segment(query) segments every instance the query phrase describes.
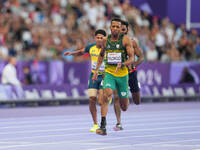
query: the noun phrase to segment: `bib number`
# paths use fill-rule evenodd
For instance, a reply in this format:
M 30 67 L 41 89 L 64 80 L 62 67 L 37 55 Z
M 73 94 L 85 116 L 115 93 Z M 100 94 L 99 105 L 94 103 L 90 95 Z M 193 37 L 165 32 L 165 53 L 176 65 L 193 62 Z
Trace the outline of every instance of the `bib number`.
M 105 67 L 104 62 L 103 62 L 100 67 L 99 70 L 100 71 L 104 71 L 105 69 Z M 93 62 L 92 65 L 92 70 L 95 70 L 97 65 L 97 62 Z
M 122 60 L 121 53 L 116 53 L 112 52 L 114 53 L 108 53 L 107 56 L 107 63 L 110 64 L 117 64 L 122 62 Z

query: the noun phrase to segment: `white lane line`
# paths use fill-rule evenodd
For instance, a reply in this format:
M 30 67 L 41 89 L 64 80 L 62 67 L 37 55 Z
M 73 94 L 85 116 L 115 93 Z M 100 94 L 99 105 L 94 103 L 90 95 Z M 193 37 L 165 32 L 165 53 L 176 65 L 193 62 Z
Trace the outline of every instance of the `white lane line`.
M 43 142 L 39 143 L 25 144 L 13 145 L 5 146 L 1 146 L 0 149 L 6 150 L 4 149 L 8 148 L 14 148 L 25 147 L 36 146 L 49 145 L 66 144 L 76 143 L 77 144 L 83 142 L 83 143 L 88 142 L 94 142 L 113 140 L 117 140 L 129 138 L 129 139 L 132 138 L 139 138 L 152 137 L 169 136 L 185 135 L 198 134 L 200 133 L 200 132 L 177 132 L 179 133 L 175 133 L 159 134 L 144 135 L 140 136 L 134 136 L 118 137 L 105 138 L 97 139 L 81 140 L 71 140 L 73 141 L 68 140 L 56 142 Z M 159 142 L 157 143 L 153 143 L 137 144 L 133 144 L 133 146 L 146 145 L 159 144 Z M 49 136 L 47 137 L 51 137 L 53 136 Z M 198 140 L 200 140 L 199 138 Z
M 55 126 L 57 125 L 59 126 L 61 124 L 66 125 L 66 127 L 70 125 L 70 126 L 83 125 L 87 125 L 92 124 L 91 121 L 87 120 L 85 122 L 83 121 L 78 120 L 76 123 L 76 121 L 74 122 L 69 121 L 71 120 L 66 121 L 66 124 L 65 121 L 61 120 L 58 122 L 59 121 L 52 122 L 54 123 L 48 122 L 44 123 L 44 121 L 42 124 L 38 124 L 42 122 L 36 122 L 36 124 L 33 124 L 33 123 L 18 125 L 20 124 L 14 125 L 16 124 L 11 125 L 7 125 L 2 127 L 0 125 L 0 132 L 2 128 L 3 129 L 10 129 L 25 128 L 36 127 L 49 126 L 47 127 L 51 126 Z M 154 118 L 152 119 L 142 119 L 134 120 L 134 124 L 132 120 L 133 119 L 125 119 L 127 120 L 126 123 L 127 124 L 131 123 L 132 125 L 139 124 L 145 124 L 143 123 L 148 124 L 155 123 L 157 121 L 161 122 L 159 123 L 164 123 L 165 121 L 170 122 L 172 122 L 174 120 L 179 120 L 176 118 Z M 196 122 L 196 118 L 189 117 L 188 119 L 191 119 L 186 121 L 191 121 L 191 122 L 195 120 Z M 115 121 L 111 121 L 110 123 L 115 123 Z M 110 119 L 111 118 L 107 119 L 110 120 Z M 184 121 L 186 119 L 185 117 Z M 198 121 L 200 121 L 199 119 Z M 181 120 L 180 121 L 181 123 Z M 143 121 L 145 122 L 142 122 Z
M 175 143 L 183 143 L 187 142 L 200 141 L 200 139 L 190 139 L 186 140 L 176 140 L 170 141 L 160 142 L 156 142 L 146 143 L 132 144 L 135 146 L 141 146 L 154 145 L 166 144 Z M 196 145 L 195 143 L 194 145 Z
M 0 135 L 5 135 L 24 134 L 26 133 L 31 134 L 36 133 L 51 132 L 67 131 L 80 130 L 86 130 L 89 128 L 62 128 L 58 129 L 44 129 L 38 130 L 28 131 L 30 130 L 26 131 L 13 131 L 9 132 L 9 131 L 4 133 L 0 133 Z M 139 132 L 148 131 L 162 130 L 175 129 L 184 129 L 191 128 L 200 129 L 200 126 L 194 125 L 196 126 L 192 125 L 194 126 L 190 126 L 186 125 L 188 126 L 182 126 L 168 127 L 152 128 L 145 129 L 144 127 L 144 129 L 140 129 L 126 130 L 120 131 L 123 132 L 137 132 L 141 131 Z
M 28 125 L 30 124 L 35 125 L 33 124 L 44 123 L 42 124 L 48 123 L 46 124 L 54 123 L 65 122 L 65 121 L 69 123 L 69 124 L 74 121 L 78 121 L 75 123 L 79 123 L 80 124 L 84 122 L 84 121 L 88 121 L 86 122 L 90 121 L 86 119 L 87 118 L 89 118 L 87 117 L 85 118 L 82 118 L 78 119 L 80 118 L 69 119 L 71 120 L 67 119 L 63 119 L 57 120 L 57 119 L 49 121 L 50 120 L 42 120 L 34 121 L 36 120 L 28 121 L 23 122 L 25 121 L 10 122 L 0 123 L 0 129 L 4 127 L 14 126 L 18 125 L 22 126 L 28 124 Z M 147 118 L 141 118 L 143 117 L 136 119 L 135 117 L 131 116 L 126 116 L 122 119 L 131 120 L 132 120 L 132 119 L 138 122 L 139 121 L 146 121 L 144 122 L 151 121 L 157 121 L 157 120 L 161 121 L 176 120 L 180 120 L 178 119 L 183 120 L 187 119 L 194 120 L 200 120 L 199 114 L 198 116 L 197 113 L 195 117 L 194 115 L 192 116 L 187 116 L 187 117 L 185 116 L 181 118 L 181 117 L 174 116 L 172 117 L 173 116 L 163 117 L 161 115 L 160 119 L 159 117 L 152 116 Z M 115 116 L 111 116 L 113 117 L 107 117 L 109 121 L 110 120 L 115 120 Z M 91 116 L 89 117 L 90 118 L 91 118 Z
M 192 144 L 177 144 L 173 143 L 175 144 L 170 143 L 168 144 L 162 144 L 158 146 L 161 147 L 200 147 L 200 145 L 198 144 L 194 144 L 196 145 Z
M 95 148 L 87 149 L 88 150 L 99 150 L 106 149 L 117 148 L 121 148 L 132 147 L 133 149 L 133 145 L 127 144 L 129 145 L 121 145 L 107 146 L 99 148 Z
M 86 122 L 76 123 L 78 122 L 71 123 L 65 122 L 67 123 L 56 123 L 58 122 L 51 124 L 40 124 L 26 125 L 16 126 L 0 127 L 0 132 L 3 132 L 5 128 L 6 130 L 5 129 L 6 133 L 8 130 L 6 129 L 15 129 L 15 132 L 17 128 L 24 130 L 26 130 L 23 128 L 36 128 L 43 127 L 47 128 L 51 127 L 66 126 L 64 127 L 68 128 L 68 125 L 74 126 L 79 125 L 86 125 L 88 126 L 92 123 L 90 122 Z M 126 120 L 126 125 L 124 126 L 128 127 L 130 126 L 134 127 L 141 126 L 160 125 L 165 125 L 176 124 L 193 123 L 199 123 L 200 121 L 200 120 L 183 121 L 176 121 L 160 122 L 155 122 L 155 120 L 153 120 L 149 122 L 142 123 L 134 122 L 134 123 L 133 125 L 132 120 L 128 120 L 127 122 Z M 115 122 L 110 122 L 110 124 L 115 124 Z
M 197 114 L 200 114 L 200 111 L 194 112 L 192 109 L 192 112 L 185 112 L 185 110 L 182 112 L 176 111 L 174 112 L 170 110 L 165 112 L 167 113 L 161 113 L 159 112 L 164 112 L 166 111 L 158 111 L 153 113 L 151 112 L 143 112 L 145 113 L 139 112 L 129 112 L 127 111 L 126 115 L 135 114 L 132 116 L 136 119 L 137 118 L 139 118 L 159 117 L 177 117 L 191 116 L 200 116 Z M 13 122 L 21 120 L 25 121 L 23 122 L 29 121 L 46 120 L 52 120 L 52 121 L 56 120 L 69 119 L 74 119 L 78 117 L 76 116 L 80 117 L 78 118 L 91 117 L 88 110 L 88 114 L 66 115 L 45 116 L 29 117 L 20 117 L 12 118 L 0 119 L 0 123 L 9 122 Z
M 178 140 L 163 142 L 158 142 L 144 143 L 140 144 L 142 143 L 138 144 L 134 144 L 130 145 L 133 147 L 140 146 L 148 146 L 150 150 L 150 148 L 149 145 L 154 146 L 154 145 L 159 146 L 162 144 L 166 144 L 167 145 L 169 143 L 178 143 L 189 142 L 196 141 L 200 141 L 200 139 L 191 139 L 187 140 Z M 111 148 L 113 147 L 99 147 L 101 148 L 96 148 L 86 149 L 89 150 L 101 150 Z M 196 146 L 198 145 L 194 145 L 192 146 Z M 184 147 L 184 145 L 181 146 Z M 118 148 L 117 145 L 116 148 Z
M 13 138 L 4 138 L 6 139 L 0 138 L 1 141 L 14 140 L 19 140 L 39 138 L 54 137 L 72 136 L 89 135 L 88 131 L 87 133 L 83 132 L 79 132 L 79 133 L 61 134 L 50 134 L 46 135 L 30 136 L 17 137 Z M 125 130 L 121 131 L 121 133 L 125 133 L 138 132 L 153 131 L 162 130 L 179 129 L 185 129 L 197 127 L 200 127 L 200 126 L 185 126 L 183 127 L 173 127 L 163 128 L 159 128 L 141 129 Z M 57 130 L 51 131 L 53 130 L 48 131 L 48 130 L 44 132 L 51 132 L 49 131 L 53 132 L 62 131 L 67 131 L 70 129 L 65 129 L 61 130 Z M 116 131 L 109 131 L 109 133 L 116 133 Z M 26 133 L 36 133 L 32 131 L 28 132 Z M 45 131 L 43 130 L 37 132 L 39 132 L 40 133 Z M 199 133 L 200 131 L 196 131 L 196 133 Z M 87 129 L 89 128 L 85 129 L 85 130 L 89 130 Z M 76 130 L 75 128 L 74 130 Z M 192 131 L 191 133 L 193 133 Z

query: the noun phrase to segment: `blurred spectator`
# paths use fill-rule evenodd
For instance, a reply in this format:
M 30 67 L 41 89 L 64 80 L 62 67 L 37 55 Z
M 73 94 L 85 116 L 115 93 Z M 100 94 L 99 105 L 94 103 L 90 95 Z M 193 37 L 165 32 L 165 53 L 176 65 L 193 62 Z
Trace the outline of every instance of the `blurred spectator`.
M 175 45 L 173 42 L 170 46 L 170 53 L 171 61 L 181 61 L 182 59 L 179 52 L 175 46 Z
M 151 43 L 148 43 L 148 47 L 146 53 L 146 57 L 147 61 L 157 61 L 158 59 L 158 53 L 155 46 Z
M 30 70 L 28 66 L 26 66 L 23 68 L 24 76 L 23 84 L 27 85 L 28 84 L 33 84 L 32 79 L 30 72 Z
M 16 62 L 16 57 L 12 56 L 9 57 L 9 62 L 4 68 L 2 72 L 2 80 L 1 78 L 2 84 L 4 84 L 15 85 L 20 86 L 21 84 L 17 77 L 17 74 L 15 66 L 16 66 L 17 60 Z
M 175 59 L 177 61 L 188 60 L 194 60 L 199 59 L 198 44 L 198 35 L 197 30 L 193 29 L 187 33 L 184 24 L 176 27 L 167 17 L 162 19 L 151 15 L 152 11 L 147 4 L 142 5 L 139 9 L 132 5 L 131 0 L 117 0 L 113 1 L 99 0 L 18 0 L 2 0 L 0 7 L 0 59 L 6 60 L 6 58 L 10 53 L 17 52 L 17 59 L 32 60 L 36 58 L 40 60 L 59 59 L 63 59 L 62 52 L 65 49 L 77 49 L 79 46 L 83 47 L 88 43 L 92 43 L 93 41 L 92 36 L 96 28 L 102 28 L 109 32 L 110 19 L 115 16 L 119 16 L 129 22 L 130 26 L 133 30 L 131 36 L 137 37 L 138 42 L 144 53 L 148 54 L 148 60 L 161 61 L 173 61 L 174 59 L 169 59 L 171 52 L 177 53 L 176 50 L 171 51 L 169 47 L 173 42 L 175 44 L 174 48 L 179 50 L 179 55 L 181 59 Z M 72 61 L 85 61 L 85 59 L 74 57 Z M 155 58 L 149 58 L 151 52 Z M 153 47 L 148 45 L 149 42 L 153 43 Z M 148 51 L 148 49 L 155 49 L 155 51 Z

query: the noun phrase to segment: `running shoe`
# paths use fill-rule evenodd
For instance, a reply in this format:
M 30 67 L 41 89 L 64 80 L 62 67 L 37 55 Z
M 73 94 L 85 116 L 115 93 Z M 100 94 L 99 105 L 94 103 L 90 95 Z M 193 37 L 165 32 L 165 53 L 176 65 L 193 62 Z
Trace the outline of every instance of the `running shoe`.
M 117 123 L 115 127 L 113 128 L 116 132 L 117 131 L 123 130 L 122 125 L 118 123 Z
M 96 124 L 94 124 L 92 128 L 91 127 L 90 132 L 94 132 L 100 127 Z
M 98 128 L 96 131 L 96 134 L 103 135 L 107 135 L 106 128 L 100 128 L 102 127 Z

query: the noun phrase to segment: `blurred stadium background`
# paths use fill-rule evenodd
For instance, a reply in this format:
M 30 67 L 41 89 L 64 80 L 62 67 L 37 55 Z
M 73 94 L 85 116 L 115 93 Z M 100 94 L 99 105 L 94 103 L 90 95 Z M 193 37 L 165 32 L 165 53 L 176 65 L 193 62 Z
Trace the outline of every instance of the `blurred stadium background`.
M 200 0 L 139 0 L 87 0 L 0 0 L 0 77 L 5 64 L 6 66 L 8 55 L 15 55 L 17 58 L 17 74 L 22 86 L 8 85 L 0 84 L 0 103 L 4 105 L 8 104 L 14 107 L 16 103 L 27 104 L 54 104 L 52 105 L 71 103 L 88 103 L 87 88 L 88 78 L 90 71 L 89 55 L 71 57 L 64 57 L 63 52 L 67 50 L 75 50 L 84 47 L 88 43 L 93 43 L 94 31 L 99 28 L 104 28 L 109 34 L 110 19 L 116 15 L 127 19 L 131 27 L 129 34 L 137 41 L 143 51 L 145 58 L 145 62 L 138 67 L 138 78 L 141 84 L 142 102 L 163 101 L 169 101 L 200 100 L 200 90 L 200 17 L 199 12 Z

